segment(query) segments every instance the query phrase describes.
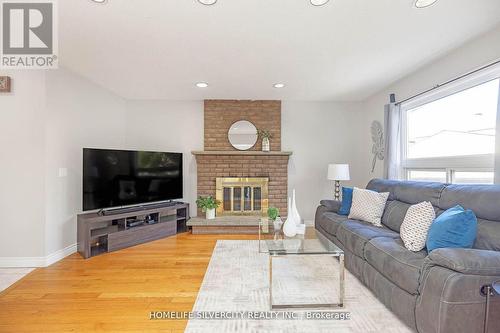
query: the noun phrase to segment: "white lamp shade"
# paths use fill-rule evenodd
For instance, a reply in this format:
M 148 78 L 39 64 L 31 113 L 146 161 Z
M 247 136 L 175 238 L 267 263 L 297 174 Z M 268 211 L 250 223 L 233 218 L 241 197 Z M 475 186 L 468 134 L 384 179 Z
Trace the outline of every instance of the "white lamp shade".
M 347 164 L 330 164 L 328 167 L 328 179 L 330 180 L 334 180 L 345 181 L 350 180 L 349 165 Z

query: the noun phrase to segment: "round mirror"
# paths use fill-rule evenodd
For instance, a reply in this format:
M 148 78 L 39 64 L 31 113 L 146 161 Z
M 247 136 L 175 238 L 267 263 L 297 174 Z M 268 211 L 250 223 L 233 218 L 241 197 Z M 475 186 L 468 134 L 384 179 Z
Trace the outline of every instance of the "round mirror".
M 258 137 L 256 127 L 250 122 L 245 120 L 241 120 L 234 123 L 230 128 L 228 132 L 228 138 L 230 142 L 233 147 L 239 150 L 247 150 L 253 147 L 257 141 Z

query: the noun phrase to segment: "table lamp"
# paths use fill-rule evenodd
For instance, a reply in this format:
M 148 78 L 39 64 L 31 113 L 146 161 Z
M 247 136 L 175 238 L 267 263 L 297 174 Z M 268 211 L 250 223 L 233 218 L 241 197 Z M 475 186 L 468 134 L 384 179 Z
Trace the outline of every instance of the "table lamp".
M 350 180 L 349 165 L 347 164 L 329 164 L 328 169 L 328 179 L 331 180 L 335 181 L 335 192 L 334 196 L 335 200 L 339 200 L 340 198 L 340 181 L 346 181 Z

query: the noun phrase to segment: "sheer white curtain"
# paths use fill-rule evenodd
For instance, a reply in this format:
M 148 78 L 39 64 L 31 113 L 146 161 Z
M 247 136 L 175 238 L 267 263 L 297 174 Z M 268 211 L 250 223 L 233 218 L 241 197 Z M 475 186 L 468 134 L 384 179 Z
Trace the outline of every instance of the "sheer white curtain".
M 495 184 L 500 184 L 500 82 L 499 84 L 499 95 L 497 105 L 497 111 L 496 132 L 496 139 L 495 158 L 495 176 L 494 180 Z
M 385 105 L 384 116 L 385 140 L 385 148 L 384 171 L 384 178 L 389 179 L 394 179 L 398 180 L 403 178 L 401 165 L 402 159 L 402 138 L 401 140 L 402 132 L 402 115 L 401 108 L 399 104 L 392 103 Z

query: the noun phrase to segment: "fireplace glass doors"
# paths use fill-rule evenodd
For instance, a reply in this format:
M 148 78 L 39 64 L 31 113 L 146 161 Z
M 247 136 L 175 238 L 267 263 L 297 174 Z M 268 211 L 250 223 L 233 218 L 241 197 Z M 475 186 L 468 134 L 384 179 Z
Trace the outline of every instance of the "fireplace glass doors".
M 221 201 L 222 203 L 217 210 L 217 215 L 248 215 L 263 216 L 267 213 L 268 205 L 268 178 L 243 178 L 225 177 L 223 178 L 216 178 L 216 199 Z

